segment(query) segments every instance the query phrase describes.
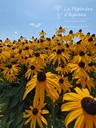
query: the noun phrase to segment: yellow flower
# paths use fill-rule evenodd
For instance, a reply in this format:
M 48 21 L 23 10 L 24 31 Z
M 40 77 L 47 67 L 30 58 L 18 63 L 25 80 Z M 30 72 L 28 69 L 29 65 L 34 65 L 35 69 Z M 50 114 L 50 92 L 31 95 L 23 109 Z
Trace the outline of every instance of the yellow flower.
M 33 56 L 28 59 L 28 63 L 32 64 L 37 65 L 41 68 L 45 66 L 46 66 L 46 59 L 47 55 L 45 54 L 40 54 L 39 52 L 35 52 Z
M 39 34 L 41 37 L 47 35 L 45 34 L 47 33 L 42 30 Z
M 58 50 L 50 55 L 49 58 L 50 61 L 54 61 L 53 62 L 54 65 L 57 61 L 58 63 L 58 65 L 60 65 L 63 61 L 65 65 L 66 63 L 69 58 L 69 54 L 66 52 L 64 52 L 60 49 L 58 49 Z
M 25 110 L 26 113 L 28 113 L 24 115 L 23 118 L 28 118 L 26 122 L 25 121 L 25 125 L 30 122 L 30 128 L 36 128 L 36 123 L 38 123 L 40 127 L 40 128 L 44 128 L 43 127 L 42 121 L 45 125 L 49 125 L 48 124 L 47 120 L 43 117 L 43 114 L 47 114 L 50 112 L 47 110 L 42 109 L 45 105 L 44 103 L 41 107 L 40 103 L 39 105 L 34 105 L 29 107 L 31 108 L 29 110 Z
M 80 39 L 82 39 L 84 36 L 83 32 L 82 34 L 82 29 L 81 29 L 77 32 L 73 34 Z
M 7 62 L 10 57 L 10 52 L 9 52 L 5 50 L 0 49 L 0 61 L 6 61 L 7 59 Z
M 83 48 L 84 53 L 86 50 L 86 48 L 83 42 L 81 41 L 83 40 L 78 40 L 80 41 L 75 42 L 77 43 L 73 42 L 70 46 L 70 50 L 74 52 L 76 56 Z
M 58 35 L 59 34 L 65 33 L 66 31 L 66 29 L 61 27 L 60 25 L 59 29 L 56 30 L 56 34 Z
M 74 76 L 78 75 L 78 74 L 85 77 L 88 77 L 88 75 L 84 68 L 85 68 L 85 63 L 81 61 L 78 63 L 68 63 L 68 65 L 70 72 L 74 72 Z
M 76 84 L 81 84 L 82 88 L 85 88 L 87 86 L 90 91 L 91 91 L 91 88 L 95 86 L 95 83 L 93 78 L 89 76 L 85 77 L 80 75 L 75 75 L 77 76 L 73 77 L 73 79 L 77 79 Z
M 23 51 L 25 54 L 26 55 L 31 56 L 33 52 L 33 51 L 30 47 L 32 46 L 28 45 L 24 45 Z
M 17 75 L 18 75 L 20 71 L 20 66 L 19 68 L 18 64 L 7 64 L 4 68 L 3 66 L 3 71 L 2 72 L 4 76 L 4 78 L 8 80 L 9 82 L 13 82 L 17 77 Z
M 70 89 L 71 86 L 72 88 L 72 86 L 68 80 L 68 77 L 60 76 L 59 78 L 59 75 L 57 81 L 60 86 L 60 88 L 59 92 L 60 94 L 63 88 L 64 92 L 68 91 L 72 91 Z
M 70 111 L 66 117 L 64 122 L 66 127 L 67 128 L 68 128 L 68 124 L 74 120 L 76 120 L 75 125 L 74 123 L 74 128 L 94 128 L 95 125 L 96 127 L 96 99 L 91 96 L 88 90 L 89 89 L 82 89 L 82 90 L 77 87 L 75 89 L 76 93 L 70 92 L 65 94 L 64 96 L 64 100 L 68 101 L 70 102 L 65 103 L 61 106 L 61 110 L 64 111 Z
M 37 75 L 33 76 L 31 80 L 27 83 L 25 92 L 23 96 L 23 100 L 24 100 L 28 93 L 32 90 L 33 90 L 34 87 L 35 89 L 35 93 L 34 100 L 35 104 L 36 102 L 37 104 L 40 97 L 40 103 L 44 103 L 45 90 L 47 92 L 48 96 L 50 96 L 53 100 L 57 100 L 59 97 L 59 96 L 56 89 L 59 89 L 59 85 L 54 79 L 55 76 L 53 76 L 55 75 L 49 72 L 45 74 L 44 72 L 39 72 Z
M 22 64 L 27 65 L 28 64 L 28 60 L 29 56 L 26 51 L 25 49 L 25 51 L 20 48 L 19 48 L 16 55 L 15 56 L 17 59 L 18 57 L 17 63 L 21 64 L 24 65 Z
M 27 78 L 28 79 L 33 77 L 33 75 L 37 75 L 38 71 L 40 71 L 40 67 L 39 69 L 38 65 L 29 65 L 28 68 L 27 72 L 25 74 L 25 78 Z
M 89 61 L 90 63 L 90 59 L 89 58 L 84 51 L 79 51 L 79 55 L 76 55 L 73 59 L 74 62 L 80 62 L 81 61 L 87 64 Z
M 69 42 L 73 40 L 74 38 L 74 34 L 72 30 L 71 30 L 68 32 L 70 33 L 65 36 L 63 36 L 63 40 L 65 41 L 69 41 Z
M 44 48 L 43 50 L 42 48 L 42 52 L 47 55 L 49 56 L 51 53 L 51 48 L 50 47 L 46 45 Z
M 95 72 L 96 70 L 96 65 L 95 67 L 94 63 L 91 62 L 87 64 L 85 68 L 86 68 L 86 71 L 90 72 L 91 71 Z
M 60 72 L 61 75 L 68 74 L 69 70 L 68 66 L 63 64 L 62 65 L 56 68 L 56 72 L 57 70 L 59 74 Z

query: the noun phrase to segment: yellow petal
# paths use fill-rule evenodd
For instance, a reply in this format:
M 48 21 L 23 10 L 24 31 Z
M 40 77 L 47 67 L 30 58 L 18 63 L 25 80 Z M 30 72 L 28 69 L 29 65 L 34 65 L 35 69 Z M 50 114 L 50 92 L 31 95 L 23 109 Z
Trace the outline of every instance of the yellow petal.
M 94 117 L 93 115 L 93 121 L 96 128 L 96 114 Z
M 80 96 L 80 97 L 84 97 L 84 94 L 82 90 L 78 87 L 76 87 L 75 90 Z
M 81 105 L 80 101 L 78 102 L 71 102 L 65 103 L 61 106 L 61 110 L 64 111 L 69 111 L 77 109 L 81 107 Z
M 65 119 L 65 126 L 66 126 L 75 119 L 82 114 L 82 109 L 77 109 L 75 110 L 74 110 L 67 115 Z
M 81 98 L 78 94 L 70 92 L 71 93 L 65 93 L 63 99 L 63 100 L 74 101 L 81 100 Z
M 84 128 L 84 122 L 85 124 L 84 115 L 80 115 L 77 119 L 75 123 L 74 128 Z
M 34 116 L 30 123 L 30 128 L 36 128 L 36 116 Z
M 56 100 L 60 97 L 59 96 L 56 90 L 52 85 L 46 84 L 46 88 L 45 86 L 46 91 L 51 98 L 55 100 Z
M 93 120 L 92 115 L 86 114 L 86 128 L 93 128 Z
M 0 115 L 0 117 L 3 117 L 5 115 Z
M 40 128 L 44 128 L 43 127 L 42 123 L 39 117 L 37 117 L 37 121 L 40 127 Z
M 24 111 L 32 115 L 32 111 L 30 110 L 25 109 L 27 110 Z
M 28 93 L 32 90 L 33 90 L 33 88 L 37 85 L 33 84 L 31 85 L 28 87 L 27 87 L 22 99 L 23 100 L 24 100 Z
M 27 114 L 22 117 L 25 118 L 32 116 L 31 115 L 33 114 Z
M 90 94 L 87 88 L 81 90 L 85 93 L 83 94 L 86 94 L 86 96 L 90 96 Z
M 40 104 L 44 104 L 44 97 L 45 93 L 44 88 L 44 83 L 42 83 L 38 86 L 40 86 L 40 91 L 39 89 L 40 93 Z
M 42 116 L 40 116 L 40 118 L 44 124 L 48 125 L 48 123 L 46 119 Z
M 35 91 L 34 102 L 33 100 L 34 107 L 37 106 L 39 97 L 40 97 L 40 87 L 41 86 L 37 85 Z
M 32 110 L 33 110 L 33 106 L 28 107 Z
M 35 78 L 33 79 L 32 79 L 29 81 L 28 82 L 26 85 L 26 87 L 30 86 L 31 85 L 36 85 L 37 84 L 37 80 Z
M 48 84 L 49 84 L 55 87 L 59 90 L 60 89 L 59 84 L 58 85 L 56 81 L 55 83 L 55 80 L 48 78 L 47 79 Z
M 28 119 L 27 120 L 24 124 L 26 125 L 29 121 L 30 123 L 30 119 L 31 121 L 33 116 L 32 116 Z
M 41 110 L 41 114 L 48 114 L 50 112 L 47 110 Z

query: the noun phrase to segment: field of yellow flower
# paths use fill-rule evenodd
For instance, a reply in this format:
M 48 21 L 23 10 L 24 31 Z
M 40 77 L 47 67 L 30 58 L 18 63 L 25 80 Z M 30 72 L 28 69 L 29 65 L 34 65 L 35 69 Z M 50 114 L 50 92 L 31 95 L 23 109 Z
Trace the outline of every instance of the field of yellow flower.
M 42 30 L 39 34 L 39 38 L 32 37 L 28 40 L 22 36 L 17 40 L 11 41 L 7 37 L 5 41 L 0 40 L 0 128 L 96 128 L 96 38 L 95 34 L 90 34 L 90 32 L 84 34 L 81 29 L 75 33 L 71 30 L 66 34 L 66 29 L 60 26 L 56 31 L 55 35 L 50 38 L 46 37 L 46 32 Z

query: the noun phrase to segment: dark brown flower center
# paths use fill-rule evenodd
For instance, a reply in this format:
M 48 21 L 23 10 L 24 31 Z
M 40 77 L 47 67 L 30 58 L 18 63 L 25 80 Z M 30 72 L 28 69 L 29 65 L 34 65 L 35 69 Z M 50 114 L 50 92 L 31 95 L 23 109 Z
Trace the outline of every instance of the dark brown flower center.
M 44 30 L 40 31 L 43 32 L 44 32 Z
M 22 52 L 22 50 L 19 50 L 19 54 L 23 53 Z
M 14 50 L 16 48 L 14 47 L 11 49 Z
M 66 49 L 62 48 L 62 52 L 66 51 L 64 50 Z
M 13 54 L 12 57 L 13 58 L 15 58 Z
M 29 47 L 27 45 L 24 50 L 29 50 Z
M 30 70 L 34 70 L 35 68 L 35 66 L 33 64 L 30 68 L 32 69 Z
M 37 76 L 37 80 L 40 82 L 42 82 L 46 80 L 46 74 L 43 72 L 39 72 Z
M 79 53 L 80 56 L 84 56 L 85 55 L 84 51 L 82 51 Z
M 44 48 L 47 50 L 48 50 L 48 47 Z
M 81 62 L 78 63 L 78 66 L 82 68 L 84 68 L 85 64 L 85 63 L 81 61 Z
M 80 44 L 82 40 L 78 40 L 80 41 L 77 41 L 77 44 Z
M 71 30 L 70 29 L 69 34 L 73 34 L 73 31 Z
M 34 114 L 32 115 L 37 115 L 38 111 L 37 107 L 36 109 L 35 107 L 32 112 Z
M 12 64 L 9 64 L 5 67 L 12 68 Z
M 57 51 L 57 54 L 61 54 L 61 50 L 59 48 Z
M 86 55 L 90 56 L 93 54 L 89 53 Z
M 90 32 L 88 32 L 87 35 L 90 35 Z
M 66 44 L 67 49 L 69 46 L 69 44 Z
M 25 60 L 29 58 L 27 57 L 26 55 Z
M 93 66 L 93 63 L 92 62 L 87 65 L 89 66 Z
M 61 25 L 59 28 L 60 29 L 62 29 Z
M 64 68 L 66 66 L 63 64 L 62 63 L 61 68 Z
M 79 32 L 82 32 L 82 29 L 80 29 Z
M 63 83 L 64 81 L 61 77 L 59 80 L 59 83 Z
M 91 37 L 95 37 L 95 34 L 92 34 Z
M 35 52 L 35 56 L 38 57 L 41 55 L 37 52 L 36 54 Z
M 83 108 L 85 112 L 91 115 L 96 115 L 96 101 L 90 97 L 84 97 L 81 101 L 82 108 Z
M 93 41 L 93 38 L 91 36 L 88 40 L 89 42 Z
M 59 46 L 62 44 L 58 43 L 58 47 Z

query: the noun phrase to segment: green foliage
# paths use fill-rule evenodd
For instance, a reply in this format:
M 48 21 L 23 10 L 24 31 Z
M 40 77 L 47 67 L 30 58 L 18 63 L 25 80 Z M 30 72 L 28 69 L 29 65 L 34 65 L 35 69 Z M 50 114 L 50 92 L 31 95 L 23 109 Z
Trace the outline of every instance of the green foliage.
M 3 118 L 2 116 L 2 121 L 1 126 L 4 128 L 22 128 L 24 124 L 23 114 L 24 110 L 24 101 L 22 101 L 22 97 L 24 90 L 24 86 L 21 85 L 17 83 L 8 84 L 6 83 L 8 85 L 5 85 L 5 82 L 1 82 L 0 85 L 2 92 L 0 99 L 0 103 L 2 103 L 2 110 L 4 114 Z

